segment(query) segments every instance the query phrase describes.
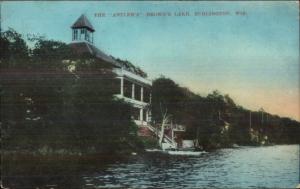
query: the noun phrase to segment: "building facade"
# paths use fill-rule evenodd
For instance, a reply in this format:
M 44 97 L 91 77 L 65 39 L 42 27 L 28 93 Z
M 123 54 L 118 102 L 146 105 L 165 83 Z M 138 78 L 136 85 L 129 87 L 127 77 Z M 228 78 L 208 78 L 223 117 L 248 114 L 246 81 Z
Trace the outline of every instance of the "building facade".
M 119 99 L 123 99 L 123 100 L 131 105 L 132 109 L 132 117 L 136 124 L 140 126 L 144 126 L 148 125 L 151 120 L 151 113 L 150 109 L 151 97 L 151 91 L 152 81 L 148 79 L 146 74 L 140 69 L 131 64 L 130 62 L 121 60 L 108 55 L 103 52 L 94 45 L 94 34 L 95 30 L 85 15 L 81 15 L 71 27 L 72 29 L 72 42 L 68 45 L 74 49 L 76 53 L 86 54 L 97 59 L 98 63 L 103 64 L 103 67 L 108 68 L 114 73 L 116 74 L 116 78 L 118 83 L 119 89 L 114 96 Z

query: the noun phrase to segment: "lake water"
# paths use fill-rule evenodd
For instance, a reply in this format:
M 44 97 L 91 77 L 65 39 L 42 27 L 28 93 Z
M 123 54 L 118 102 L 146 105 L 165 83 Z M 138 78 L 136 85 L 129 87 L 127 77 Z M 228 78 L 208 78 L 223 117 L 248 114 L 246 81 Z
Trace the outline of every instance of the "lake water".
M 86 184 L 91 184 L 100 187 L 130 187 L 145 188 L 149 187 L 176 188 L 205 188 L 209 187 L 216 188 L 232 187 L 245 188 L 257 187 L 278 188 L 288 188 L 295 187 L 299 182 L 299 146 L 295 145 L 279 145 L 281 146 L 257 147 L 244 147 L 232 149 L 224 149 L 200 155 L 200 157 L 169 156 L 156 154 L 151 154 L 141 157 L 134 157 L 128 161 L 123 163 L 117 163 L 102 171 L 100 171 L 91 176 L 87 175 L 84 177 Z
M 43 175 L 44 180 L 49 186 L 53 184 L 53 188 L 76 188 L 116 188 L 114 187 L 132 188 L 229 188 L 295 188 L 299 182 L 299 145 L 275 145 L 277 146 L 259 147 L 243 147 L 231 149 L 223 149 L 203 154 L 197 157 L 175 156 L 152 152 L 141 155 L 132 156 L 128 159 L 115 162 L 106 166 L 88 169 L 81 172 L 77 170 L 76 178 L 71 170 L 59 177 L 59 174 L 45 180 L 47 176 Z M 32 182 L 38 182 L 38 178 L 33 179 L 28 175 L 23 175 L 22 182 L 26 183 L 35 184 Z M 39 179 L 39 184 L 43 183 Z

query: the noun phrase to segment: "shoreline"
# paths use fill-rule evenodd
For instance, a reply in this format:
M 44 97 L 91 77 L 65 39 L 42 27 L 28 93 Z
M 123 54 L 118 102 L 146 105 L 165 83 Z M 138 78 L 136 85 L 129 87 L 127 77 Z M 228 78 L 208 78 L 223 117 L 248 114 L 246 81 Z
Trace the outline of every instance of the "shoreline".
M 140 149 L 114 153 L 77 153 L 72 152 L 68 153 L 65 149 L 65 153 L 59 153 L 59 150 L 54 152 L 40 153 L 36 151 L 22 150 L 24 151 L 8 150 L 1 150 L 2 162 L 8 159 L 11 160 L 33 160 L 38 159 L 39 161 L 44 160 L 48 161 L 55 160 L 60 160 L 67 161 L 73 160 L 88 161 L 99 160 L 103 161 L 120 160 L 131 156 L 135 156 L 144 155 L 151 151 L 155 152 L 156 151 L 162 151 L 157 148 L 146 148 L 142 150 Z M 215 148 L 211 149 L 201 150 L 198 152 L 213 152 L 217 150 L 226 149 L 236 149 L 249 147 L 262 147 L 277 146 L 292 145 L 296 145 L 300 146 L 300 144 L 270 144 L 266 145 L 241 145 L 225 147 Z

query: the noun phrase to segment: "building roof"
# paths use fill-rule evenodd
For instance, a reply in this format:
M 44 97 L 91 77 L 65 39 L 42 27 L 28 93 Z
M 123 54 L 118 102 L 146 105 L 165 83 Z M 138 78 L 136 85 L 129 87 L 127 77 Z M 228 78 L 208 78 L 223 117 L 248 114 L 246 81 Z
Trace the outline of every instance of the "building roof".
M 117 67 L 121 67 L 121 64 L 116 61 L 110 56 L 107 55 L 99 49 L 97 48 L 93 45 L 89 43 L 85 42 L 77 42 L 75 43 L 70 43 L 70 47 L 75 50 L 76 53 L 81 54 L 85 54 L 93 56 L 104 61 L 112 64 Z
M 74 42 L 76 43 L 71 43 L 69 44 L 71 48 L 75 50 L 76 53 L 81 54 L 86 54 L 97 58 L 110 64 L 114 66 L 114 67 L 123 68 L 142 77 L 146 78 L 147 76 L 147 74 L 139 68 L 135 66 L 131 63 L 127 61 L 121 60 L 112 56 L 110 56 L 106 54 L 99 49 L 93 45 L 89 43 L 85 42 Z
M 71 27 L 71 28 L 75 29 L 73 28 L 86 28 L 91 31 L 94 32 L 95 30 L 87 18 L 83 13 Z

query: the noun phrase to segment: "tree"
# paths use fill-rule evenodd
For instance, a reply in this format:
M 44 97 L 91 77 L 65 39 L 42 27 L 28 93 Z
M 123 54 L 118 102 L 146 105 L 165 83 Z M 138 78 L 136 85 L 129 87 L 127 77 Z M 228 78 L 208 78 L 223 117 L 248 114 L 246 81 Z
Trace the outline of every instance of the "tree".
M 164 112 L 167 108 L 168 110 L 168 114 L 170 114 L 173 118 L 175 122 L 180 122 L 182 117 L 181 111 L 183 107 L 183 103 L 185 98 L 185 95 L 182 90 L 175 82 L 170 79 L 168 79 L 163 77 L 157 79 L 153 81 L 152 88 L 152 112 L 153 118 L 156 122 L 160 122 L 162 121 L 161 108 L 161 106 Z
M 27 45 L 25 41 L 19 33 L 18 33 L 14 30 L 10 28 L 9 30 L 2 33 L 1 32 L 0 43 L 0 50 L 1 48 L 0 55 L 0 70 L 8 68 L 14 69 L 15 68 L 22 68 L 22 69 L 27 67 L 29 62 L 29 56 L 28 52 L 29 50 Z
M 6 31 L 1 39 L 1 48 L 5 49 L 1 53 L 1 83 L 1 130 L 5 132 L 4 146 L 9 149 L 19 149 L 35 151 L 39 151 L 44 148 L 47 154 L 54 150 L 65 149 L 69 151 L 80 151 L 86 153 L 114 153 L 126 149 L 133 148 L 136 142 L 136 128 L 131 119 L 130 112 L 130 106 L 122 101 L 114 99 L 113 95 L 116 91 L 115 76 L 112 72 L 102 67 L 96 58 L 74 55 L 72 50 L 68 45 L 61 42 L 39 38 L 33 40 L 36 42 L 34 48 L 29 51 L 25 42 L 20 35 L 14 31 Z

